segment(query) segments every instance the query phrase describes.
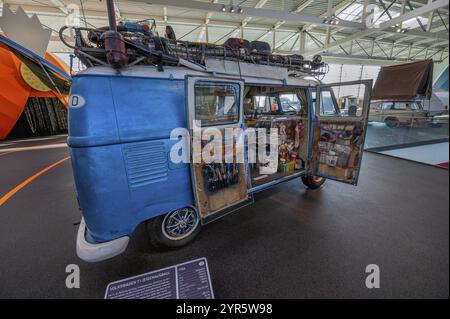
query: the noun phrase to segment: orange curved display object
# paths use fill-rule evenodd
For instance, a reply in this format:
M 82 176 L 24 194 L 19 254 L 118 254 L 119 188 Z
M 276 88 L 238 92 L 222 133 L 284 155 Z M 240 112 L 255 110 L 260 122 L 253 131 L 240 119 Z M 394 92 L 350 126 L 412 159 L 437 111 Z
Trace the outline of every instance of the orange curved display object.
M 13 128 L 25 107 L 27 100 L 31 97 L 46 97 L 57 98 L 67 107 L 68 96 L 61 97 L 53 91 L 43 92 L 35 90 L 28 85 L 24 80 L 21 74 L 20 69 L 21 61 L 12 53 L 8 50 L 0 46 L 0 134 L 0 140 L 5 139 Z M 67 73 L 70 74 L 68 67 L 64 62 L 54 55 L 46 52 L 45 59 Z

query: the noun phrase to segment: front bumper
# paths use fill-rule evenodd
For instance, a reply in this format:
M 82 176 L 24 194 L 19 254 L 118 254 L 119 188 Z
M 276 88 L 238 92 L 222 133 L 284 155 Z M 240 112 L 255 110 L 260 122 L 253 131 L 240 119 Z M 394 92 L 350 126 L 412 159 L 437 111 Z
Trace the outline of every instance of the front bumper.
M 442 125 L 447 124 L 449 123 L 449 119 L 448 115 L 446 116 L 434 116 L 432 119 L 432 124 L 435 125 Z
M 130 238 L 127 236 L 122 237 L 106 242 L 93 244 L 88 242 L 85 237 L 86 231 L 86 225 L 83 217 L 80 224 L 77 236 L 76 250 L 78 257 L 87 262 L 96 262 L 108 259 L 118 255 L 125 251 L 127 247 Z

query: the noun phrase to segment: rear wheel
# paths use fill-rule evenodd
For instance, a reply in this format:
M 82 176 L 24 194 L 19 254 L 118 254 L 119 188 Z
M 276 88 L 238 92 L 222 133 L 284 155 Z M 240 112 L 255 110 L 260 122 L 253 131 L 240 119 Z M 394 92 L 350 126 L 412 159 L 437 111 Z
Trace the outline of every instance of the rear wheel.
M 310 189 L 317 189 L 319 188 L 325 183 L 326 179 L 322 177 L 314 176 L 302 176 L 302 181 L 305 186 L 306 186 Z
M 185 207 L 152 219 L 147 222 L 147 230 L 150 241 L 153 246 L 159 248 L 176 248 L 184 246 L 191 242 L 198 234 L 201 229 L 201 222 L 197 210 L 192 207 Z
M 396 118 L 387 118 L 385 121 L 385 123 L 388 127 L 393 128 L 399 127 L 399 120 Z

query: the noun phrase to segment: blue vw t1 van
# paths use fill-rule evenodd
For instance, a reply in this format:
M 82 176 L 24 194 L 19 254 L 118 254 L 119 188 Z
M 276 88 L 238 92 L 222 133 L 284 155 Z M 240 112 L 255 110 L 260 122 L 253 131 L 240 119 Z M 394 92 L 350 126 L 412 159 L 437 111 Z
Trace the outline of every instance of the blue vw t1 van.
M 231 38 L 221 45 L 178 41 L 172 28 L 167 25 L 165 37 L 158 36 L 154 21 L 116 23 L 112 1 L 107 0 L 110 26 L 94 29 L 74 28 L 75 45 L 66 42 L 61 28 L 60 37 L 88 68 L 73 76 L 69 100 L 69 134 L 68 139 L 79 206 L 83 216 L 77 236 L 77 254 L 81 259 L 92 262 L 116 256 L 125 250 L 134 231 L 140 224 L 145 223 L 151 243 L 164 249 L 180 247 L 192 241 L 204 225 L 251 203 L 254 193 L 299 177 L 308 188 L 317 189 L 328 179 L 356 185 L 360 169 L 370 101 L 372 81 L 359 81 L 323 85 L 317 78 L 326 74 L 327 67 L 317 55 L 309 62 L 299 55 L 282 56 L 272 53 L 270 45 L 264 42 Z M 220 153 L 230 160 L 205 161 L 203 157 Z M 211 136 L 220 135 L 219 147 L 210 149 Z M 236 140 L 232 135 L 230 150 L 227 132 L 231 130 L 238 132 Z M 352 96 L 352 105 L 342 104 L 344 96 Z M 254 156 L 255 150 L 268 156 L 266 161 Z M 199 161 L 194 160 L 197 147 L 203 151 Z M 180 150 L 191 154 L 178 161 Z M 199 143 L 190 137 L 200 131 Z M 261 141 L 270 139 L 275 136 L 268 147 Z M 259 132 L 255 137 L 247 132 Z M 187 132 L 187 137 L 179 132 Z
M 180 247 L 190 242 L 199 232 L 203 225 L 251 202 L 253 193 L 298 177 L 311 189 L 319 188 L 327 178 L 353 184 L 357 184 L 366 128 L 371 87 L 371 81 L 361 81 L 324 85 L 315 80 L 289 76 L 284 68 L 275 68 L 269 72 L 266 66 L 240 64 L 240 74 L 236 73 L 235 62 L 219 63 L 211 61 L 203 72 L 179 66 L 165 67 L 163 71 L 154 66 L 138 65 L 116 70 L 109 66 L 91 67 L 73 77 L 69 107 L 69 144 L 79 205 L 83 215 L 77 238 L 77 254 L 86 261 L 97 261 L 112 257 L 124 251 L 133 232 L 138 225 L 145 222 L 152 244 L 161 247 Z M 232 173 L 218 164 L 214 168 L 206 164 L 174 163 L 170 157 L 171 149 L 179 140 L 171 138 L 171 131 L 177 128 L 191 129 L 192 120 L 202 120 L 208 127 L 275 128 L 280 132 L 278 147 L 278 166 L 275 173 L 266 174 L 267 166 L 247 162 L 236 165 Z M 359 90 L 360 101 L 356 114 L 350 116 L 339 109 L 337 93 L 343 95 L 350 89 Z M 223 120 L 223 114 L 213 114 L 221 98 L 234 106 L 228 108 L 227 121 Z
M 309 189 L 319 189 L 326 179 L 357 185 L 364 145 L 372 86 L 372 80 L 325 84 L 316 79 L 326 73 L 327 68 L 318 55 L 311 62 L 298 55 L 285 56 L 273 54 L 268 43 L 231 38 L 222 45 L 178 41 L 169 25 L 164 38 L 159 36 L 151 19 L 136 23 L 116 23 L 112 0 L 107 0 L 110 26 L 96 29 L 74 28 L 75 45 L 66 42 L 62 27 L 60 39 L 71 48 L 87 68 L 71 77 L 32 52 L 0 35 L 0 41 L 23 61 L 32 66 L 39 78 L 58 92 L 65 92 L 67 82 L 72 81 L 68 105 L 69 131 L 68 140 L 78 201 L 82 216 L 75 246 L 79 257 L 88 262 L 102 261 L 122 253 L 127 247 L 130 237 L 139 225 L 145 223 L 151 244 L 166 249 L 184 246 L 193 240 L 204 225 L 253 202 L 254 193 L 299 177 Z M 221 143 L 211 151 L 208 147 L 211 137 L 219 133 Z M 202 155 L 223 154 L 226 160 L 204 161 Z M 251 152 L 255 149 L 268 156 L 265 161 Z M 228 144 L 227 130 L 238 131 Z M 203 151 L 199 161 L 194 160 L 196 147 Z M 178 161 L 180 150 L 192 154 Z M 190 138 L 200 131 L 199 143 Z M 275 141 L 265 132 L 276 132 Z M 272 140 L 267 147 L 261 140 Z M 351 103 L 342 102 L 351 95 Z

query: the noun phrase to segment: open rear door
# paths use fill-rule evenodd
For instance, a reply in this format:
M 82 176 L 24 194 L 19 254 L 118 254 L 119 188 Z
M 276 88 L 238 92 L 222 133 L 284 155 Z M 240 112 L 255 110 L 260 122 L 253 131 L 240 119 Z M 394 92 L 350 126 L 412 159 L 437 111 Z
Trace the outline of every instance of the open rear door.
M 218 78 L 196 77 L 188 76 L 186 80 L 187 96 L 188 123 L 193 139 L 191 147 L 192 152 L 192 163 L 191 167 L 193 188 L 198 210 L 204 222 L 208 222 L 233 211 L 251 202 L 253 198 L 248 195 L 248 171 L 245 159 L 245 140 L 243 132 L 243 97 L 244 85 L 243 81 Z
M 367 126 L 372 87 L 372 80 L 363 80 L 343 83 L 321 85 L 317 86 L 315 109 L 315 118 L 312 155 L 311 162 L 311 174 L 319 176 L 355 185 L 358 181 Z

